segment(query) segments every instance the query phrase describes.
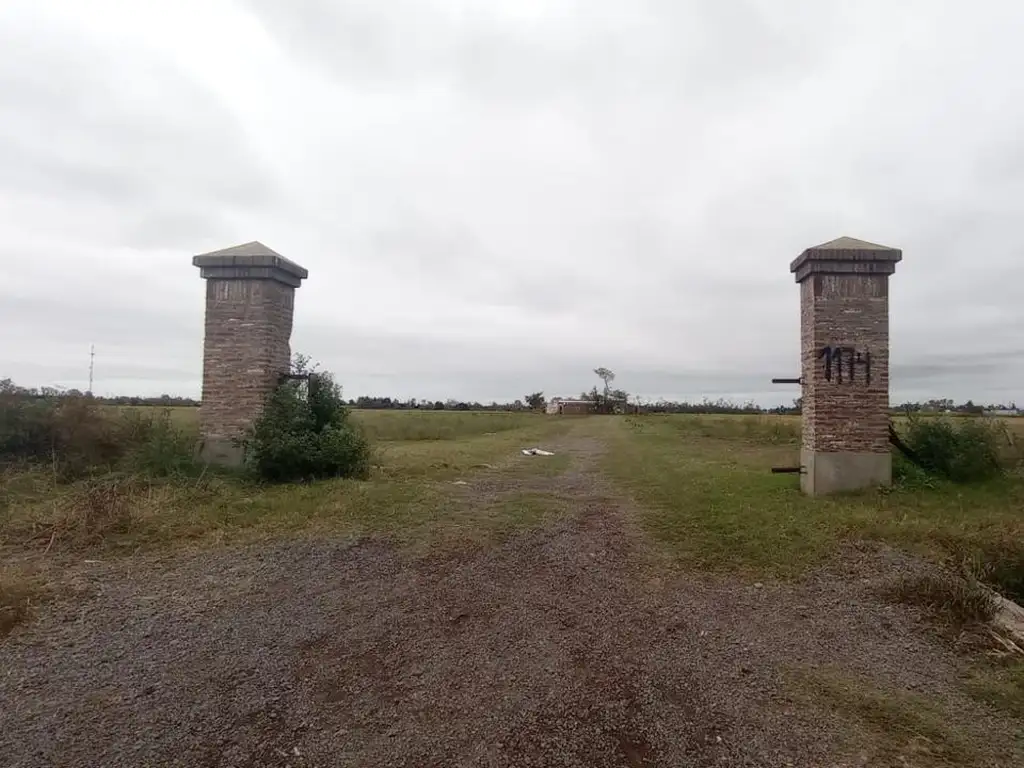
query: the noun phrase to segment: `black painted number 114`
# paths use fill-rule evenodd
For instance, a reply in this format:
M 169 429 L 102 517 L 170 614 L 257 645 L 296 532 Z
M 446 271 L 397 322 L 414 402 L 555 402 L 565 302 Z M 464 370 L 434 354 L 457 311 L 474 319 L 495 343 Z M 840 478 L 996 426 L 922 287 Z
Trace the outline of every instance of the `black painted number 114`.
M 835 379 L 837 383 L 853 383 L 857 377 L 857 371 L 862 370 L 866 385 L 871 383 L 871 354 L 866 351 L 859 351 L 849 346 L 825 346 L 819 353 L 819 359 L 824 359 L 824 375 L 827 382 Z

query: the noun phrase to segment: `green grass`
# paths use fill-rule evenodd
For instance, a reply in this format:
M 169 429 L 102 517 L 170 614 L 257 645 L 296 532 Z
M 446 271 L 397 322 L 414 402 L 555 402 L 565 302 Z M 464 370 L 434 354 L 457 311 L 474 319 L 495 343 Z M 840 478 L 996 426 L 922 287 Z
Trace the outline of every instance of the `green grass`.
M 442 528 L 435 529 L 438 535 L 428 539 L 428 543 L 442 543 L 448 545 L 454 542 L 469 543 L 480 545 L 495 545 L 515 534 L 541 528 L 569 513 L 571 504 L 553 495 L 539 492 L 512 492 L 489 501 L 474 500 L 470 505 L 452 505 L 445 511 L 446 523 Z
M 681 414 L 668 416 L 629 416 L 624 418 L 624 423 L 632 429 L 643 432 L 648 425 L 674 430 L 681 440 L 748 441 L 773 445 L 799 445 L 801 432 L 799 418 L 773 415 L 715 415 Z
M 369 480 L 330 480 L 307 484 L 260 486 L 235 476 L 209 471 L 200 476 L 154 477 L 136 473 L 61 482 L 50 467 L 8 468 L 0 479 L 0 558 L 12 553 L 29 566 L 0 572 L 0 632 L 26 620 L 49 589 L 32 569 L 56 555 L 94 553 L 106 556 L 154 548 L 207 546 L 257 537 L 380 534 L 415 548 L 496 545 L 514 533 L 539 529 L 573 513 L 578 501 L 545 481 L 571 468 L 571 456 L 523 457 L 520 448 L 549 445 L 563 437 L 592 439 L 607 446 L 599 468 L 629 497 L 641 526 L 684 566 L 792 575 L 827 559 L 846 540 L 877 539 L 957 564 L 979 559 L 978 578 L 1013 586 L 1024 570 L 1024 478 L 1016 476 L 976 486 L 939 483 L 882 492 L 812 499 L 801 494 L 797 477 L 770 474 L 771 465 L 796 463 L 799 449 L 799 419 L 770 416 L 654 416 L 558 418 L 526 413 L 501 413 L 358 411 L 353 415 L 373 440 L 374 458 Z M 938 704 L 907 694 L 882 691 L 864 680 L 828 674 L 803 680 L 804 691 L 869 733 L 883 762 L 907 755 L 914 765 L 968 765 L 986 753 L 970 730 L 948 724 Z M 1024 712 L 1024 663 L 1008 660 L 972 664 L 963 689 L 980 702 L 1020 718 Z M 966 621 L 986 618 L 986 607 L 959 582 L 908 582 L 901 584 L 903 599 L 941 608 Z M 172 409 L 172 419 L 183 429 L 198 432 L 197 409 Z M 498 491 L 473 489 L 483 478 L 498 479 Z
M 365 430 L 368 437 L 374 441 L 414 441 L 453 440 L 524 428 L 543 419 L 543 415 L 530 412 L 471 411 L 381 410 L 352 410 L 353 417 Z M 198 434 L 199 422 L 199 409 L 194 407 L 173 407 L 165 409 L 159 406 L 105 406 L 113 413 L 137 413 L 142 415 L 164 410 L 170 412 L 172 422 L 185 430 Z
M 798 462 L 800 419 L 786 416 L 684 415 L 564 419 L 531 413 L 400 411 L 354 411 L 375 447 L 370 481 L 330 481 L 300 487 L 258 488 L 230 478 L 205 476 L 201 481 L 152 481 L 135 501 L 129 535 L 122 545 L 230 535 L 246 530 L 275 531 L 327 526 L 338 530 L 393 532 L 421 526 L 442 526 L 451 482 L 489 465 L 508 471 L 522 447 L 544 444 L 569 430 L 598 439 L 609 447 L 602 468 L 621 488 L 638 501 L 640 521 L 648 532 L 685 563 L 706 568 L 748 568 L 791 574 L 828 557 L 841 542 L 852 539 L 880 539 L 932 555 L 982 558 L 1012 566 L 995 581 L 1011 585 L 1024 569 L 1024 525 L 1018 510 L 1024 508 L 1024 478 L 1017 476 L 981 485 L 954 486 L 940 482 L 888 492 L 812 499 L 800 493 L 796 476 L 770 474 L 770 466 Z M 80 487 L 55 484 L 43 469 L 6 477 L 0 497 L 0 545 L 45 536 L 87 493 Z M 517 462 L 515 472 L 551 476 L 567 469 L 568 457 L 560 455 Z M 189 431 L 199 429 L 197 408 L 170 409 L 176 424 Z
M 143 416 L 151 415 L 155 412 L 166 411 L 170 414 L 172 423 L 198 435 L 199 423 L 199 408 L 191 406 L 174 406 L 170 407 L 141 405 L 135 406 L 128 405 L 124 406 L 107 405 L 102 407 L 112 414 L 129 414 L 133 413 Z
M 65 550 L 92 547 L 129 551 L 138 548 L 311 530 L 408 536 L 448 526 L 468 526 L 468 520 L 454 520 L 451 501 L 458 488 L 451 483 L 484 467 L 515 462 L 515 473 L 545 475 L 565 469 L 566 459 L 558 456 L 524 460 L 519 449 L 548 442 L 567 430 L 571 422 L 525 414 L 398 412 L 369 411 L 356 414 L 374 439 L 374 463 L 369 480 L 331 480 L 305 485 L 259 486 L 236 477 L 210 472 L 198 478 L 103 477 L 61 484 L 44 468 L 8 473 L 0 497 L 0 548 Z
M 353 415 L 372 441 L 420 441 L 453 440 L 477 437 L 536 426 L 545 420 L 543 415 L 526 412 L 419 411 L 377 410 L 354 410 Z
M 535 493 L 512 494 L 495 505 L 497 513 L 496 517 L 501 520 L 503 525 L 515 530 L 526 528 L 536 528 L 553 519 L 558 511 L 564 511 L 566 506 L 563 501 L 549 494 Z
M 682 562 L 706 568 L 749 568 L 790 574 L 821 561 L 848 539 L 881 539 L 931 554 L 1005 549 L 1018 552 L 1024 545 L 1024 479 L 1012 477 L 976 486 L 955 486 L 938 482 L 934 487 L 811 499 L 800 492 L 796 475 L 771 475 L 770 466 L 799 464 L 798 429 L 789 417 L 749 417 L 651 416 L 591 421 L 588 427 L 611 447 L 602 468 L 640 503 L 642 524 L 652 536 L 674 552 Z
M 993 743 L 983 729 L 948 712 L 938 700 L 904 691 L 884 690 L 868 679 L 835 670 L 826 669 L 813 671 L 799 670 L 791 676 L 797 692 L 807 699 L 808 706 L 823 708 L 849 722 L 860 731 L 860 738 L 850 740 L 858 753 L 867 758 L 871 765 L 949 766 L 1009 765 L 1016 745 Z
M 1005 657 L 976 665 L 966 685 L 968 692 L 977 700 L 1015 717 L 1024 719 L 1024 660 L 1019 657 Z

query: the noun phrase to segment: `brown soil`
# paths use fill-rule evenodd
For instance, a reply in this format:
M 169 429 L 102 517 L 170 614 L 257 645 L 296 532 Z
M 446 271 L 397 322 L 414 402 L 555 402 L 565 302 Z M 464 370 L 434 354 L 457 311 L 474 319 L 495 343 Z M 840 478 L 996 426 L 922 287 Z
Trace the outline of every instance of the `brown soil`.
M 499 468 L 473 477 L 459 504 L 486 504 L 524 490 L 572 500 L 570 513 L 543 528 L 510 536 L 499 544 L 417 554 L 382 540 L 304 541 L 76 566 L 76 573 L 92 587 L 90 598 L 54 602 L 0 645 L 0 763 L 9 766 L 542 766 L 803 766 L 889 764 L 892 755 L 839 713 L 807 704 L 794 683 L 793 670 L 838 669 L 870 678 L 886 689 L 912 690 L 942 702 L 953 717 L 975 721 L 993 743 L 1011 745 L 982 764 L 1009 765 L 1016 724 L 964 699 L 957 684 L 962 662 L 906 608 L 887 605 L 876 596 L 879 581 L 912 564 L 892 552 L 852 550 L 837 562 L 796 583 L 764 583 L 681 572 L 663 561 L 632 522 L 631 508 L 598 477 L 592 463 L 600 445 L 571 439 L 556 447 L 573 453 L 573 468 L 558 477 L 515 479 Z

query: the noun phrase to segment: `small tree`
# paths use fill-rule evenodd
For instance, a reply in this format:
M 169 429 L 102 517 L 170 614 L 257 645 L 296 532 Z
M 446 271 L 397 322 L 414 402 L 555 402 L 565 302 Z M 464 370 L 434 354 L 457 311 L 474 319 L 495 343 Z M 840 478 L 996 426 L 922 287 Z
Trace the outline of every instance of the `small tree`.
M 608 396 L 611 382 L 615 379 L 615 374 L 608 368 L 601 367 L 595 369 L 594 372 L 604 383 L 604 393 L 606 400 Z
M 543 410 L 546 406 L 546 400 L 543 395 L 543 392 L 536 392 L 531 394 L 526 395 L 525 399 L 526 403 L 530 409 L 539 410 Z
M 330 373 L 313 371 L 308 365 L 308 358 L 297 356 L 293 368 L 296 376 L 303 377 L 285 380 L 275 389 L 254 425 L 249 442 L 248 459 L 253 470 L 260 478 L 273 482 L 301 481 L 329 477 L 366 477 L 369 471 L 371 447 L 357 425 L 353 423 L 342 398 L 341 389 Z
M 604 402 L 603 407 L 604 412 L 610 412 L 609 400 L 610 384 L 615 378 L 614 372 L 607 368 L 599 367 L 594 369 L 594 373 L 604 382 L 603 395 Z

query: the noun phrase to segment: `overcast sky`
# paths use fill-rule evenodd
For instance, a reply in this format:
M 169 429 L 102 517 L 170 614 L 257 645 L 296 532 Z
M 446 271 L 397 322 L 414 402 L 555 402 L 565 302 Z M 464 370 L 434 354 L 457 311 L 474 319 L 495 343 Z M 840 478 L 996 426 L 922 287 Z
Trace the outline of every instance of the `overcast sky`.
M 190 256 L 256 239 L 310 270 L 298 294 L 292 346 L 336 372 L 347 393 L 504 401 L 535 390 L 571 395 L 598 383 L 591 369 L 605 365 L 619 374 L 615 384 L 646 397 L 719 397 L 788 403 L 799 390 L 769 384 L 770 377 L 799 374 L 799 293 L 788 263 L 806 247 L 844 235 L 902 248 L 905 256 L 891 281 L 892 399 L 949 397 L 1024 403 L 1024 4 L 1015 1 L 637 0 L 67 0 L 2 0 L 0 20 L 0 375 L 30 386 L 86 387 L 90 344 L 96 344 L 96 392 L 200 395 L 204 288 Z

